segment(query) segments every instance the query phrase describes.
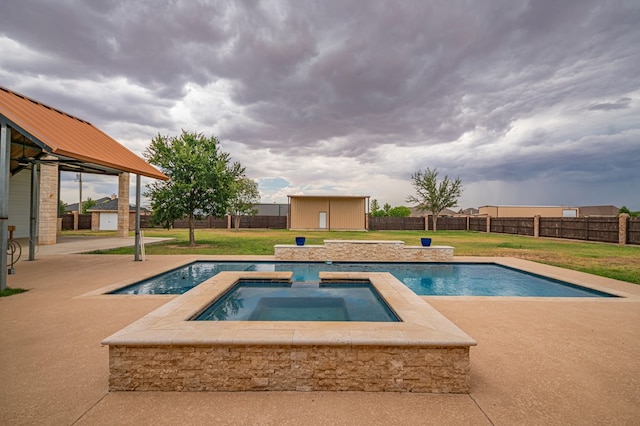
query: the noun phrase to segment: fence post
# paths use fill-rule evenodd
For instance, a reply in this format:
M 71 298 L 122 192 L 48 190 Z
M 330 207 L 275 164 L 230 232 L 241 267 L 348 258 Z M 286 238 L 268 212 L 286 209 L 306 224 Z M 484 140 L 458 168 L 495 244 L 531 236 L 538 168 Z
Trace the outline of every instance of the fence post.
M 227 216 L 227 229 L 231 229 L 231 216 L 229 213 Z
M 429 230 L 429 216 L 428 214 L 424 216 L 424 230 L 427 231 Z
M 470 216 L 467 215 L 466 218 L 466 231 L 469 231 L 470 229 Z
M 627 243 L 627 231 L 628 221 L 630 216 L 626 213 L 619 214 L 618 235 L 619 241 L 619 245 L 626 245 Z
M 539 237 L 540 229 L 540 215 L 535 215 L 534 218 L 534 237 L 538 238 Z
M 491 216 L 488 215 L 486 218 L 486 232 L 489 233 L 491 232 Z

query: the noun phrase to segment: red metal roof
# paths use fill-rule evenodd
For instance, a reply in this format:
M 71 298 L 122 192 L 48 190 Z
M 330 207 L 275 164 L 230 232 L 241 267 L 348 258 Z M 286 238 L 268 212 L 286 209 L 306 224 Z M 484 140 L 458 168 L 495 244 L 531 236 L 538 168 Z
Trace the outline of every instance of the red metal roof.
M 0 86 L 0 113 L 9 121 L 8 125 L 28 137 L 34 138 L 45 146 L 44 150 L 49 153 L 107 167 L 119 171 L 132 173 L 158 179 L 167 180 L 167 176 L 112 138 L 88 122 L 7 89 Z

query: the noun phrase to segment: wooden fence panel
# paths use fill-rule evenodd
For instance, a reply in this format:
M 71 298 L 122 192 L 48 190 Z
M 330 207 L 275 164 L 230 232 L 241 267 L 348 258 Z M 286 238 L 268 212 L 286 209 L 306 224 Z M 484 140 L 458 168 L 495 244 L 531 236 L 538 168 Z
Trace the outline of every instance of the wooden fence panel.
M 598 241 L 615 243 L 618 242 L 618 217 L 588 217 L 584 218 L 540 218 L 540 237 L 549 237 L 575 239 L 589 241 Z
M 534 236 L 534 218 L 513 217 L 515 218 L 492 218 L 490 226 L 491 228 L 491 232 L 512 234 L 517 235 L 521 235 Z
M 80 216 L 79 214 L 78 225 L 78 229 L 81 230 L 90 230 L 91 228 L 91 222 L 92 214 L 81 214 Z
M 486 226 L 486 221 L 487 223 L 486 217 L 470 217 L 469 220 L 469 230 L 474 231 L 482 232 L 486 232 L 487 231 Z
M 254 216 L 242 216 L 240 219 L 240 229 L 247 228 L 274 229 L 287 229 L 287 216 L 276 216 L 256 215 Z M 232 217 L 231 227 L 235 229 L 235 217 Z
M 227 218 L 217 218 L 209 216 L 201 220 L 196 220 L 194 224 L 194 229 L 227 229 Z M 177 220 L 173 222 L 173 228 L 184 229 L 189 227 L 187 218 L 182 220 Z
M 369 217 L 369 230 L 424 230 L 424 217 Z
M 619 217 L 586 217 L 586 231 L 585 239 L 589 241 L 597 241 L 613 243 L 619 242 Z
M 467 221 L 466 217 L 438 217 L 437 222 L 437 230 L 467 230 Z M 433 216 L 429 215 L 429 229 L 433 230 Z
M 640 245 L 640 216 L 635 218 L 629 218 L 627 222 L 627 244 Z
M 73 230 L 74 222 L 74 218 L 73 214 L 65 214 L 63 215 L 62 216 L 62 230 Z

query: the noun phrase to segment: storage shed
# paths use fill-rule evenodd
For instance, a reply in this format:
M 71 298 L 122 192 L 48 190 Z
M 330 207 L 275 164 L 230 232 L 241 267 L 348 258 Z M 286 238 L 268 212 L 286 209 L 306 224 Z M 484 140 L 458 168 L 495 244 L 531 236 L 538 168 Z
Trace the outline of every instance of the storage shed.
M 369 196 L 317 196 L 289 195 L 288 199 L 289 207 L 288 228 L 292 230 L 352 230 L 363 231 L 368 229 Z

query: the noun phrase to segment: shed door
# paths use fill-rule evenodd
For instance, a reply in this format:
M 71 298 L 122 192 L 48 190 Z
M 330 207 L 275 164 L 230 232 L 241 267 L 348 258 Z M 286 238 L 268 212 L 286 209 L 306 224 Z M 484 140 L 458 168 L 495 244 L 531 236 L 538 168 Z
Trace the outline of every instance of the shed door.
M 99 230 L 118 230 L 118 213 L 105 213 L 100 213 L 100 217 Z
M 327 227 L 327 217 L 326 219 L 327 213 L 322 211 L 320 212 L 319 213 L 319 229 L 326 229 Z

